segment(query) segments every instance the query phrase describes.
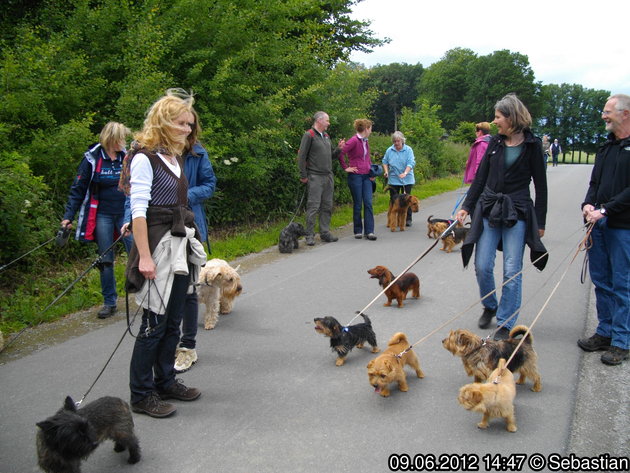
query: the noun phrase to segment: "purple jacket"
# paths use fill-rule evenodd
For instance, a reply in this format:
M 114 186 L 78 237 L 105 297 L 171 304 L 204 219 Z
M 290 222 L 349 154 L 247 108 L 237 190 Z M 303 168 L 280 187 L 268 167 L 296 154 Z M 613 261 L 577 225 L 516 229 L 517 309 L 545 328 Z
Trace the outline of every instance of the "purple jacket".
M 471 148 L 465 170 L 464 179 L 464 183 L 472 183 L 474 179 L 480 163 L 487 149 L 491 136 L 487 134 L 476 139 Z
M 367 139 L 363 141 L 364 140 L 357 135 L 355 135 L 348 140 L 339 156 L 339 162 L 344 170 L 349 167 L 355 167 L 358 169 L 357 174 L 369 174 L 371 162 L 369 143 Z M 349 161 L 347 164 L 345 157 L 347 154 Z

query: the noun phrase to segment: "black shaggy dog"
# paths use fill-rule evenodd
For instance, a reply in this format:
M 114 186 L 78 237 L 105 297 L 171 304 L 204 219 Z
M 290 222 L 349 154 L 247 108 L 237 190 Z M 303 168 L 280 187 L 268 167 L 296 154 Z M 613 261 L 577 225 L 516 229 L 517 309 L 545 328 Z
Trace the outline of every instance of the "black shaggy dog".
M 301 237 L 306 235 L 306 231 L 302 225 L 296 222 L 292 222 L 283 229 L 280 234 L 279 241 L 279 253 L 292 253 L 293 249 L 297 249 L 299 245 L 298 239 Z
M 36 436 L 38 459 L 39 466 L 47 473 L 80 473 L 80 466 L 81 460 L 88 457 L 102 441 L 109 438 L 114 441 L 114 451 L 119 452 L 129 450 L 128 463 L 133 464 L 138 462 L 141 458 L 138 440 L 134 433 L 134 425 L 129 405 L 122 399 L 115 397 L 102 397 L 77 410 L 74 401 L 68 396 L 65 400 L 64 406 L 54 415 L 36 424 L 39 428 Z
M 315 327 L 315 331 L 331 338 L 330 345 L 333 351 L 337 353 L 338 357 L 336 361 L 336 366 L 342 366 L 348 353 L 355 347 L 362 348 L 366 340 L 372 347 L 372 353 L 376 353 L 380 351 L 377 345 L 376 337 L 371 325 L 371 321 L 366 314 L 361 314 L 365 322 L 345 327 L 340 324 L 335 318 L 330 316 L 314 319 Z

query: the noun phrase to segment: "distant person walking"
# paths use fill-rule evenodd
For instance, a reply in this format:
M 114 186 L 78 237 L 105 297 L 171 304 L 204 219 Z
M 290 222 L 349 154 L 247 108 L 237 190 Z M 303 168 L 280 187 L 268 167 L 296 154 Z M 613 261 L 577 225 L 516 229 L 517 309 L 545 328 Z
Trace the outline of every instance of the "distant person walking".
M 413 170 L 415 166 L 415 157 L 412 148 L 406 144 L 406 140 L 402 132 L 397 131 L 392 134 L 391 138 L 393 144 L 387 149 L 382 162 L 384 173 L 384 177 L 388 179 L 388 186 L 390 190 L 390 199 L 401 193 L 410 194 L 412 188 L 415 183 L 415 178 Z M 406 222 L 406 226 L 412 226 L 412 211 L 410 207 L 407 211 Z
M 542 145 L 545 162 L 545 164 L 547 164 L 550 156 L 550 150 L 551 144 L 549 140 L 549 136 L 545 134 L 542 138 Z
M 595 288 L 598 325 L 595 334 L 588 338 L 578 340 L 578 345 L 585 351 L 605 350 L 601 357 L 603 364 L 618 365 L 629 358 L 630 338 L 630 95 L 618 94 L 608 98 L 601 116 L 609 133 L 607 140 L 597 153 L 587 193 L 582 208 L 584 218 L 594 225 L 591 233 L 592 243 L 588 250 L 590 276 Z
M 306 224 L 306 244 L 312 247 L 315 243 L 314 236 L 315 220 L 319 214 L 319 223 L 320 239 L 325 242 L 335 242 L 339 239 L 330 232 L 330 224 L 333 208 L 334 178 L 332 168 L 332 159 L 337 157 L 346 141 L 340 140 L 337 148 L 333 150 L 330 138 L 326 131 L 331 123 L 328 114 L 322 111 L 317 111 L 313 118 L 314 122 L 312 128 L 303 134 L 298 153 L 298 164 L 301 182 L 307 185 Z
M 475 134 L 476 138 L 471 148 L 466 165 L 464 177 L 464 183 L 468 184 L 472 183 L 482 159 L 487 149 L 491 137 L 489 136 L 490 128 L 490 124 L 487 122 L 481 122 L 476 124 Z
M 550 150 L 552 157 L 552 167 L 556 167 L 558 164 L 558 155 L 562 153 L 562 149 L 558 141 L 558 139 L 554 139 L 554 143 L 550 146 Z

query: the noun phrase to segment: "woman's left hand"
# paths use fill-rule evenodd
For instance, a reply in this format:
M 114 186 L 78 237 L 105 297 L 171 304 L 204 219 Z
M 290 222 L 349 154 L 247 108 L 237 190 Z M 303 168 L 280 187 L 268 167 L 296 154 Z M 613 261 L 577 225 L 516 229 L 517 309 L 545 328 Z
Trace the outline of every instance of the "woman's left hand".
M 539 229 L 538 231 L 540 239 L 541 238 L 544 236 L 545 232 L 545 230 L 543 229 Z
M 344 170 L 348 173 L 356 173 L 358 172 L 358 168 L 356 167 L 348 167 Z

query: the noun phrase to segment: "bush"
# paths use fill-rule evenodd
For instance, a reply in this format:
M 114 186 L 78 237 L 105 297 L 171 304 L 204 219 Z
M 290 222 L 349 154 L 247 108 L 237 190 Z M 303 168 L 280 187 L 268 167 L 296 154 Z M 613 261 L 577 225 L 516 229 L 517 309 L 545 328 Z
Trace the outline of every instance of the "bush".
M 24 157 L 15 152 L 0 153 L 0 225 L 3 243 L 0 247 L 0 260 L 5 264 L 33 249 L 53 236 L 56 222 L 48 198 L 49 189 L 42 179 L 33 175 Z M 34 261 L 42 254 L 35 252 L 20 261 L 22 266 Z M 9 282 L 11 278 L 4 273 L 0 273 L 0 277 Z

